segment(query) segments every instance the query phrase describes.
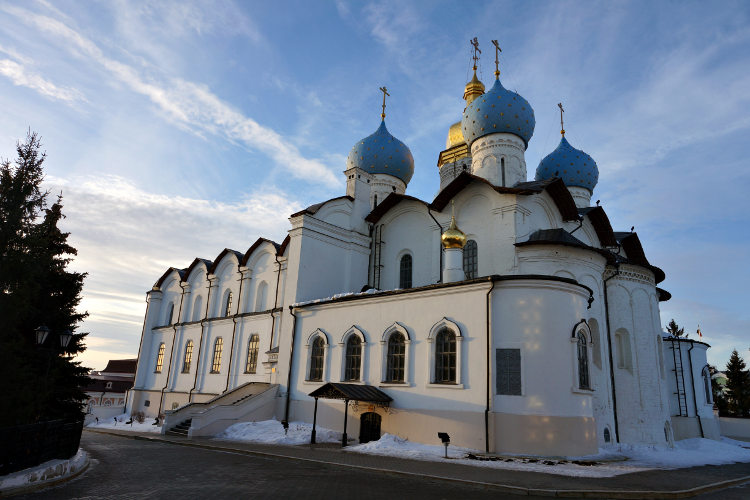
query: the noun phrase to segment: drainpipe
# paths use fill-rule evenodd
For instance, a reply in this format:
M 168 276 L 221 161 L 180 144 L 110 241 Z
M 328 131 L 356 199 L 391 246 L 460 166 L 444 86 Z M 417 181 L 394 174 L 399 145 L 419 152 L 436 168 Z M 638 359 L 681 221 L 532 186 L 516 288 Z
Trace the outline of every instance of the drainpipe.
M 694 342 L 691 341 L 691 345 L 688 351 L 689 367 L 690 367 L 691 381 L 694 404 L 695 413 L 699 426 L 701 438 L 705 437 L 703 428 L 701 418 L 698 412 L 697 397 L 695 389 L 695 385 L 693 367 L 691 352 L 694 347 Z
M 289 414 L 292 374 L 292 368 L 294 365 L 294 351 L 296 339 L 296 329 L 297 317 L 294 312 L 292 304 L 289 307 L 290 313 L 293 317 L 292 330 L 292 334 L 289 366 L 285 409 L 284 420 L 281 422 L 285 429 L 288 429 L 289 421 L 288 423 Z
M 617 411 L 616 393 L 615 386 L 615 377 L 613 361 L 612 338 L 611 332 L 608 299 L 608 293 L 607 282 L 614 277 L 620 274 L 619 264 L 615 264 L 615 273 L 603 280 L 605 315 L 608 343 L 608 351 L 610 374 L 612 393 L 613 410 L 615 437 L 617 443 L 620 443 L 619 434 L 619 429 Z
M 242 299 L 242 290 L 244 279 L 242 273 L 239 269 L 240 265 L 238 262 L 238 272 L 240 272 L 240 284 L 238 294 L 237 305 L 237 309 L 236 314 L 232 318 L 233 322 L 232 341 L 231 339 L 230 354 L 227 379 L 224 393 L 228 390 L 228 388 L 230 381 L 232 367 L 234 355 L 234 345 L 237 322 L 237 315 L 239 314 L 240 306 Z
M 486 396 L 485 421 L 485 449 L 486 453 L 490 453 L 489 436 L 489 414 L 491 402 L 491 378 L 490 374 L 491 358 L 490 350 L 491 342 L 491 302 L 490 297 L 495 285 L 495 280 L 491 278 L 491 286 L 486 295 Z
M 439 275 L 440 277 L 438 283 L 443 283 L 443 251 L 441 246 L 439 257 Z M 435 218 L 430 210 L 430 208 L 428 205 L 427 209 L 430 216 L 436 224 L 442 236 L 443 229 L 439 222 Z
M 579 223 L 578 227 L 577 227 L 572 231 L 568 234 L 572 234 L 571 235 L 582 227 L 584 221 L 583 218 L 579 218 Z
M 189 397 L 188 402 L 192 402 L 192 394 L 195 389 L 197 385 L 198 372 L 200 368 L 200 364 L 201 354 L 203 350 L 203 340 L 205 327 L 205 323 L 207 320 L 207 316 L 210 304 L 210 299 L 212 286 L 209 280 L 208 291 L 206 304 L 206 308 L 204 317 L 201 321 L 201 332 L 199 342 L 199 348 L 197 357 L 196 362 L 196 371 L 194 379 L 194 384 L 189 393 Z
M 161 391 L 160 402 L 159 408 L 157 414 L 157 418 L 162 412 L 164 393 L 168 385 L 171 374 L 171 370 L 174 359 L 174 354 L 176 342 L 176 337 L 177 327 L 179 324 L 181 316 L 181 312 L 184 300 L 185 291 L 183 287 L 183 291 L 181 295 L 180 305 L 178 310 L 178 314 L 177 321 L 173 325 L 173 345 L 171 351 L 170 360 L 168 368 L 168 372 L 166 381 L 164 386 Z
M 281 264 L 278 258 L 279 256 L 278 253 L 275 255 L 275 259 L 278 266 L 277 279 L 275 296 L 274 307 L 274 311 L 278 306 L 278 296 L 280 280 L 281 272 Z M 269 349 L 270 351 L 273 347 L 273 341 L 275 329 L 275 316 L 272 310 L 272 325 L 270 338 Z

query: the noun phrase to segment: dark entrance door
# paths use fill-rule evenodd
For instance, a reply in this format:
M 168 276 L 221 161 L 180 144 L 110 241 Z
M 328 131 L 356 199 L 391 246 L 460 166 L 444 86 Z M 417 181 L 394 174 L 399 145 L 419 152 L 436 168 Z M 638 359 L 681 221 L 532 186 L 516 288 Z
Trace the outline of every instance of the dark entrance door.
M 366 412 L 361 415 L 360 424 L 360 431 L 359 442 L 364 443 L 377 440 L 380 438 L 381 417 L 379 414 L 372 412 Z

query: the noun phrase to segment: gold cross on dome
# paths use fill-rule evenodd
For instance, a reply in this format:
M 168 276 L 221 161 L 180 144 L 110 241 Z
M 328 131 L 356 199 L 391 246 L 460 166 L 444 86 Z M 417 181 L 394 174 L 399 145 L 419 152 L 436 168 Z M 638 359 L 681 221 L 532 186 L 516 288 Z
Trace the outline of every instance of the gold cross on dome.
M 565 136 L 564 124 L 563 119 L 563 115 L 564 111 L 562 103 L 558 103 L 558 107 L 560 108 L 561 130 L 561 135 Z
M 383 92 L 383 98 L 382 109 L 381 118 L 384 119 L 386 115 L 385 116 L 386 100 L 386 96 L 390 96 L 385 86 L 379 88 L 380 91 Z
M 473 53 L 474 51 L 472 58 L 474 62 L 473 68 L 476 72 L 477 66 L 477 62 L 479 59 L 479 54 L 481 54 L 481 49 L 480 51 L 477 37 L 474 37 L 473 40 L 470 40 L 470 44 L 473 46 Z
M 496 68 L 495 73 L 496 79 L 498 79 L 500 74 L 499 67 L 499 53 L 502 52 L 501 48 L 500 48 L 497 40 L 492 40 L 492 44 L 495 46 L 496 58 L 495 62 Z

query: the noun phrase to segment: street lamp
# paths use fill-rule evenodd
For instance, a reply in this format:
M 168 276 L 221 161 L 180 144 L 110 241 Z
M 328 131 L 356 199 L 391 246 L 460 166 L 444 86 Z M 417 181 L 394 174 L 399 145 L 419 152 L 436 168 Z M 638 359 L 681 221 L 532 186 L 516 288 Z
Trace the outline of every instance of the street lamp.
M 48 335 L 49 335 L 50 329 L 43 325 L 35 329 L 36 340 L 36 344 L 41 346 L 45 342 Z
M 59 336 L 60 344 L 61 347 L 64 351 L 68 346 L 72 337 L 72 333 L 69 329 L 64 331 L 60 332 Z
M 51 331 L 47 326 L 41 325 L 34 330 L 35 334 L 35 339 L 37 346 L 43 347 Z M 62 351 L 65 351 L 69 344 L 74 334 L 69 330 L 65 330 L 58 333 L 59 344 Z

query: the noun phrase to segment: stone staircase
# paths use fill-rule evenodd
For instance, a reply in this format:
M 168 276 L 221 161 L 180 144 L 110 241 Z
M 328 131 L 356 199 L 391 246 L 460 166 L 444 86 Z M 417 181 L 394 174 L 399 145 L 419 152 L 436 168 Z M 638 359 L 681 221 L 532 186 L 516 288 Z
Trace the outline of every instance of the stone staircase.
M 188 419 L 181 422 L 175 426 L 169 429 L 165 433 L 165 435 L 183 437 L 188 437 L 188 432 L 191 426 L 192 422 L 192 418 L 188 418 Z

